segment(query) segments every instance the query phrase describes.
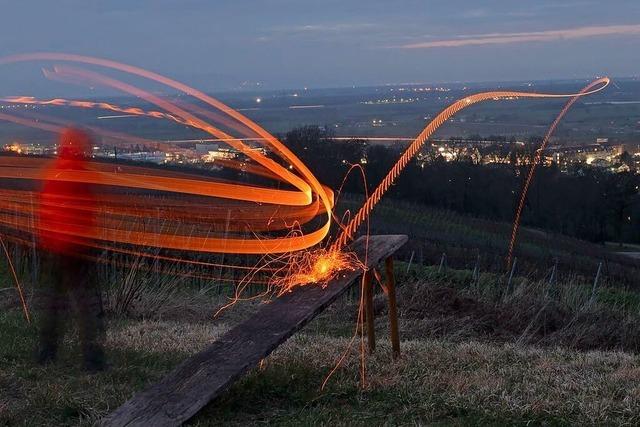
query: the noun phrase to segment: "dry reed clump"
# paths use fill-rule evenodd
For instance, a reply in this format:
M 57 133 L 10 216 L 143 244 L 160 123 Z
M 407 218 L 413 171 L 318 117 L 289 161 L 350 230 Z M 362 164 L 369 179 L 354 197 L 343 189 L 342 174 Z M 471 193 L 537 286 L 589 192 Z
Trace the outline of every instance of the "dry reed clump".
M 204 286 L 194 283 L 193 271 L 187 266 L 175 264 L 157 266 L 152 259 L 139 256 L 126 259 L 126 263 L 118 259 L 101 259 L 96 268 L 96 278 L 102 286 L 105 297 L 105 308 L 108 313 L 116 317 L 163 319 L 201 320 L 211 317 L 215 307 L 212 303 L 219 294 L 217 283 L 210 283 Z

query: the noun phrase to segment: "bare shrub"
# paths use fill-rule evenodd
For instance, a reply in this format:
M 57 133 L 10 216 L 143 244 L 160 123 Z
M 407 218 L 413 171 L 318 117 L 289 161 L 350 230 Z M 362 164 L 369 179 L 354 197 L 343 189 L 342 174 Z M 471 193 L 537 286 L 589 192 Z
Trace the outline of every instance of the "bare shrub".
M 196 287 L 187 267 L 175 264 L 159 269 L 152 264 L 153 260 L 140 256 L 132 258 L 125 266 L 117 266 L 114 261 L 100 263 L 97 269 L 97 279 L 103 284 L 105 297 L 105 307 L 108 313 L 118 317 L 169 318 L 195 319 L 210 316 L 213 310 L 210 295 L 217 286 L 213 284 L 205 287 Z
M 604 349 L 611 350 L 640 351 L 640 303 L 631 296 L 628 301 L 623 299 L 624 291 L 613 287 L 602 287 L 594 299 L 589 284 L 575 279 L 555 285 L 552 290 L 546 281 L 534 281 L 520 278 L 511 293 L 505 294 L 503 283 L 498 276 L 484 277 L 485 283 L 479 288 L 427 275 L 399 288 L 399 300 L 400 314 L 406 320 L 402 334 L 404 338 L 418 338 L 427 337 L 459 340 L 468 339 L 481 339 L 490 341 L 513 342 L 519 345 L 530 345 L 560 346 L 584 350 Z

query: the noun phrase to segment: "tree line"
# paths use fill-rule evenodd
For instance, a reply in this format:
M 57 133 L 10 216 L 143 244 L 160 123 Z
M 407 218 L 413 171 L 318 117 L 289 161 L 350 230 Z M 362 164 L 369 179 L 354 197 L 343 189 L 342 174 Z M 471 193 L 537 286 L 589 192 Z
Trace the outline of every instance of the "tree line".
M 564 172 L 553 163 L 551 166 L 539 166 L 529 191 L 522 218 L 522 224 L 592 241 L 640 242 L 640 177 L 632 172 L 616 173 L 586 165 L 576 165 Z M 512 148 L 511 161 L 503 164 L 483 164 L 464 157 L 449 162 L 436 154 L 420 162 L 412 160 L 385 197 L 410 201 L 447 209 L 473 216 L 502 221 L 512 221 L 525 179 L 530 167 L 527 162 L 516 161 L 518 156 L 532 156 L 540 139 L 533 136 L 525 147 Z M 358 165 L 365 171 L 367 191 L 372 191 L 398 159 L 405 145 L 372 145 L 363 140 L 340 141 L 333 139 L 329 132 L 314 126 L 292 129 L 282 137 L 287 146 L 300 157 L 322 183 L 349 193 L 365 193 L 362 175 L 353 165 Z M 506 150 L 505 145 L 495 149 Z

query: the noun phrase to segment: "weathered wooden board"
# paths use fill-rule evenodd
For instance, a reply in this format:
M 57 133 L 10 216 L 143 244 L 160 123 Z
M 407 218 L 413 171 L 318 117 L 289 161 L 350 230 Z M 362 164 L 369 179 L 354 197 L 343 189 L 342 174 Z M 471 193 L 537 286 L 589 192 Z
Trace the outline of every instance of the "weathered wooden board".
M 187 359 L 160 381 L 134 396 L 101 422 L 106 426 L 173 426 L 181 424 L 193 416 L 208 403 L 219 395 L 240 377 L 321 312 L 347 290 L 363 271 L 343 272 L 324 288 L 317 286 L 302 287 L 267 304 L 246 321 L 233 328 L 201 352 Z M 401 235 L 369 236 L 367 254 L 367 264 L 371 268 L 398 250 L 407 240 L 407 236 Z M 365 238 L 360 238 L 352 244 L 351 248 L 361 260 L 365 259 Z

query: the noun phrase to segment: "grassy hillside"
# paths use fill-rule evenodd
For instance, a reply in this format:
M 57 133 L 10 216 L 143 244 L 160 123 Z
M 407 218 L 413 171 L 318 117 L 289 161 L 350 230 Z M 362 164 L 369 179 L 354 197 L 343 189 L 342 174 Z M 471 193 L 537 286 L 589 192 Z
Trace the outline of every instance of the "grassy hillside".
M 439 264 L 444 252 L 449 267 L 474 269 L 476 262 L 481 271 L 504 273 L 506 269 L 506 257 L 511 234 L 512 223 L 491 221 L 458 214 L 448 211 L 384 198 L 374 210 L 370 220 L 370 234 L 408 234 L 410 241 L 399 253 L 400 258 L 409 261 L 413 252 L 413 262 L 420 264 Z M 599 262 L 603 263 L 602 278 L 618 285 L 636 287 L 640 274 L 640 261 L 617 253 L 617 247 L 607 247 L 560 235 L 539 230 L 521 227 L 514 256 L 518 258 L 516 273 L 541 280 L 548 275 L 557 261 L 557 277 L 568 280 L 576 275 L 592 279 L 598 270 Z M 362 204 L 362 198 L 354 195 L 343 195 L 339 202 L 339 212 L 350 210 L 354 213 Z
M 400 253 L 396 266 L 402 357 L 393 362 L 387 338 L 386 299 L 378 288 L 375 304 L 378 350 L 366 358 L 366 387 L 360 387 L 358 340 L 323 391 L 320 385 L 353 340 L 359 289 L 342 298 L 190 422 L 202 426 L 226 424 L 327 425 L 403 424 L 470 425 L 503 424 L 526 425 L 632 425 L 639 424 L 640 298 L 631 281 L 620 284 L 613 277 L 631 280 L 637 272 L 636 260 L 613 255 L 604 247 L 531 230 L 524 231 L 518 254 L 518 267 L 509 286 L 502 261 L 510 225 L 485 221 L 385 200 L 372 218 L 372 233 L 409 233 L 410 245 Z M 190 354 L 197 351 L 254 311 L 258 303 L 239 304 L 215 320 L 211 313 L 227 300 L 217 288 L 202 288 L 182 279 L 172 282 L 181 289 L 166 299 L 167 278 L 146 277 L 144 289 L 127 312 L 110 311 L 107 351 L 113 367 L 106 373 L 90 376 L 78 370 L 79 359 L 74 327 L 58 363 L 43 368 L 33 363 L 36 329 L 23 320 L 13 290 L 0 291 L 0 425 L 90 425 L 149 383 L 156 380 Z M 601 259 L 609 263 L 609 271 L 594 289 L 593 276 Z M 125 276 L 113 275 L 108 295 L 131 282 Z M 548 280 L 554 256 L 559 259 L 557 280 Z M 438 267 L 442 252 L 447 253 L 447 266 Z M 31 304 L 38 302 L 28 285 Z M 12 286 L 5 275 L 3 288 Z
M 349 347 L 354 328 L 356 299 L 346 296 L 286 344 L 193 420 L 192 425 L 242 425 L 260 423 L 284 425 L 343 425 L 428 423 L 468 425 L 495 424 L 539 425 L 604 424 L 636 424 L 640 419 L 637 396 L 640 331 L 639 300 L 636 295 L 601 288 L 592 303 L 590 291 L 572 283 L 562 284 L 557 293 L 547 293 L 542 285 L 520 277 L 512 293 L 504 294 L 495 275 L 483 274 L 477 287 L 469 271 L 451 270 L 438 273 L 436 268 L 414 268 L 406 275 L 406 265 L 398 265 L 402 357 L 393 362 L 387 339 L 386 303 L 382 295 L 376 296 L 378 350 L 366 360 L 366 388 L 360 388 L 358 343 L 323 391 L 320 385 L 343 352 Z M 243 317 L 251 307 L 237 306 L 229 316 L 212 322 L 207 307 L 190 307 L 193 314 L 199 308 L 201 317 L 154 319 L 111 319 L 107 348 L 113 367 L 108 373 L 90 376 L 78 371 L 75 346 L 65 351 L 56 366 L 36 367 L 31 359 L 36 330 L 26 325 L 17 309 L 0 313 L 0 329 L 3 335 L 0 347 L 0 419 L 7 424 L 48 425 L 90 425 L 149 382 L 156 380 L 189 354 L 202 348 Z M 210 303 L 213 307 L 223 300 L 211 295 Z M 65 343 L 71 346 L 73 335 Z

